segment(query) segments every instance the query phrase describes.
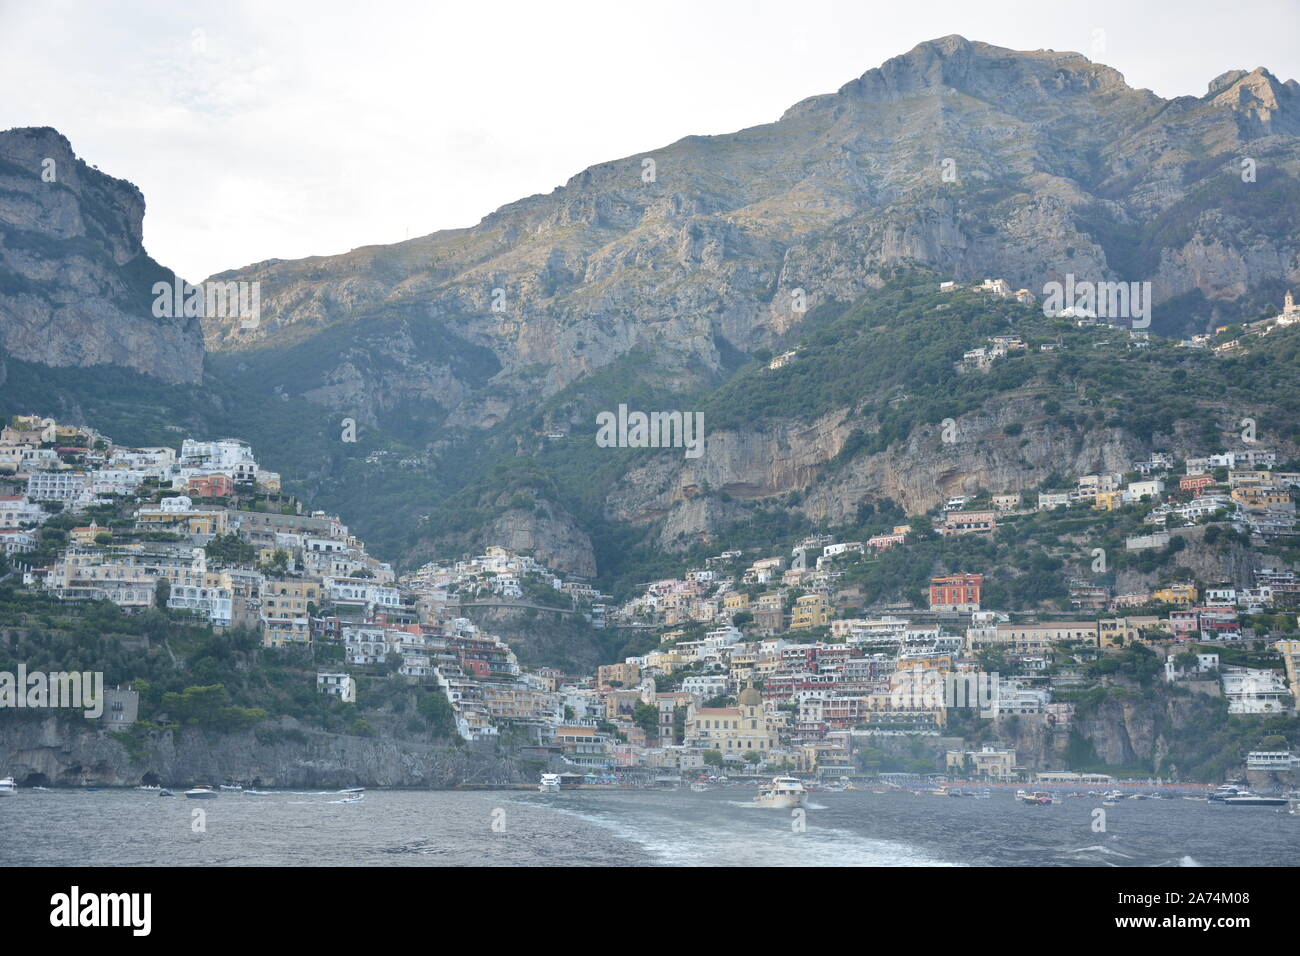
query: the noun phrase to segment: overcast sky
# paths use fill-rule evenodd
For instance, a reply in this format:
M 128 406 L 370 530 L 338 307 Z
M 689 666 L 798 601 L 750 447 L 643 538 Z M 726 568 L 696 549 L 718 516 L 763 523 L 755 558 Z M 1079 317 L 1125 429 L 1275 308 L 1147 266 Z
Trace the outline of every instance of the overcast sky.
M 924 41 L 952 33 L 1016 49 L 1075 50 L 1115 67 L 1133 84 L 1166 96 L 1204 94 L 1208 81 L 1227 69 L 1266 66 L 1283 80 L 1300 76 L 1300 3 L 1295 0 L 1208 0 L 1096 2 L 844 2 L 736 0 L 462 3 L 311 2 L 61 2 L 57 0 L 0 0 L 0 127 L 53 126 L 69 137 L 79 157 L 139 186 L 146 196 L 145 241 L 151 255 L 191 280 L 264 259 L 327 254 L 473 224 L 495 208 L 525 195 L 550 191 L 587 165 L 656 148 L 690 134 L 724 133 L 776 119 L 791 103 L 826 92 Z

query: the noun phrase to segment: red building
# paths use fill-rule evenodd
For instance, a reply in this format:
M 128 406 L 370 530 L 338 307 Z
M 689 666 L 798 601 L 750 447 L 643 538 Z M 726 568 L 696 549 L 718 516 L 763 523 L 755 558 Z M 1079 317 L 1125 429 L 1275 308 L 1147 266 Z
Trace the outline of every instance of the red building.
M 978 611 L 980 606 L 983 576 L 979 574 L 960 573 L 932 578 L 930 586 L 930 610 L 935 611 Z
M 233 479 L 223 474 L 214 474 L 210 475 L 194 476 L 188 480 L 187 489 L 190 493 L 198 497 L 215 498 L 222 498 L 230 496 L 235 490 Z
M 1209 475 L 1184 476 L 1180 481 L 1180 490 L 1192 490 L 1198 498 L 1202 490 L 1210 485 L 1214 484 L 1214 479 Z

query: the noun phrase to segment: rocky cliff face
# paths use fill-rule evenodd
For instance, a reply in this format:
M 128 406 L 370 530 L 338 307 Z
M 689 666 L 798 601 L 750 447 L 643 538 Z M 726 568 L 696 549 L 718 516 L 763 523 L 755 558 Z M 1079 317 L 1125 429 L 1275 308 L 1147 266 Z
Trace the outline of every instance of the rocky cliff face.
M 497 210 L 474 227 L 328 257 L 260 263 L 219 277 L 262 282 L 262 321 L 255 330 L 216 320 L 205 325 L 206 342 L 228 361 L 293 366 L 292 380 L 278 389 L 382 428 L 404 428 L 403 409 L 437 407 L 439 416 L 420 437 L 429 448 L 518 421 L 520 412 L 633 358 L 645 382 L 668 390 L 709 388 L 725 380 L 744 354 L 792 343 L 821 306 L 858 301 L 898 267 L 926 266 L 959 279 L 1000 276 L 1036 292 L 1068 273 L 1080 280 L 1151 281 L 1157 330 L 1180 334 L 1256 313 L 1300 277 L 1300 241 L 1288 216 L 1300 202 L 1300 88 L 1261 69 L 1224 73 L 1203 96 L 1167 100 L 1128 86 L 1118 72 L 1073 53 L 1008 50 L 950 35 L 921 45 L 829 94 L 799 102 L 773 123 L 722 136 L 691 136 L 662 148 L 592 166 L 550 194 L 530 197 Z M 798 490 L 810 519 L 842 520 L 861 502 L 887 497 L 919 511 L 958 491 L 1028 487 L 1054 471 L 1116 470 L 1137 448 L 1117 430 L 1093 433 L 1083 443 L 1026 425 L 1025 441 L 1006 439 L 999 431 L 1017 412 L 1012 401 L 970 417 L 970 441 L 944 447 L 924 433 L 883 454 L 826 469 L 852 430 L 841 410 L 824 408 L 816 421 L 708 434 L 708 455 L 694 462 L 659 460 L 631 472 L 605 503 L 611 519 L 657 523 L 661 545 L 690 541 L 743 516 L 745 502 Z M 585 568 L 584 546 L 567 527 L 515 517 L 495 531 Z
M 641 346 L 667 374 L 689 368 L 717 372 L 727 351 L 768 345 L 804 320 L 797 302 L 851 301 L 879 282 L 880 269 L 922 263 L 963 279 L 997 274 L 1034 290 L 1068 272 L 1084 279 L 1150 279 L 1158 303 L 1194 292 L 1215 303 L 1235 303 L 1263 281 L 1300 281 L 1300 245 L 1291 229 L 1261 230 L 1246 187 L 1291 188 L 1300 165 L 1300 100 L 1295 82 L 1280 83 L 1264 69 L 1223 74 L 1205 97 L 1168 100 L 1126 86 L 1120 73 L 1073 53 L 1012 51 L 952 36 L 922 44 L 832 93 L 800 102 L 774 123 L 722 136 L 691 136 L 655 151 L 592 166 L 549 195 L 530 197 L 491 213 L 478 226 L 330 257 L 265 262 L 221 276 L 262 281 L 264 319 L 255 331 L 217 320 L 204 329 L 211 348 L 274 347 L 339 323 L 356 326 L 396 309 L 494 353 L 501 365 L 487 388 L 445 382 L 458 396 L 457 424 L 492 425 L 505 407 L 547 395 Z M 322 356 L 322 376 L 345 376 L 364 392 L 385 386 L 375 374 L 356 380 L 354 350 L 341 341 L 333 356 Z M 1246 184 L 1238 174 L 1246 157 L 1258 166 L 1259 181 Z M 401 360 L 414 366 L 428 358 L 416 349 Z
M 179 786 L 237 780 L 267 787 L 448 787 L 460 784 L 504 784 L 521 780 L 521 771 L 510 758 L 487 752 L 385 736 L 351 737 L 304 729 L 288 718 L 281 718 L 260 741 L 254 732 L 208 737 L 198 731 L 153 733 L 142 749 L 133 753 L 114 737 L 99 730 L 71 727 L 54 717 L 38 720 L 11 720 L 0 724 L 0 775 L 12 775 L 21 783 L 38 775 L 51 785 L 135 786 L 146 780 Z
M 152 314 L 154 282 L 172 282 L 175 276 L 152 260 L 142 246 L 143 196 L 133 184 L 103 174 L 75 156 L 68 141 L 54 130 L 41 128 L 0 131 L 0 347 L 19 358 L 52 366 L 120 365 L 169 382 L 198 382 L 202 376 L 203 348 L 199 321 L 194 318 L 157 319 Z
M 938 425 L 919 429 L 906 440 L 878 454 L 859 455 L 835 469 L 826 468 L 840 452 L 851 431 L 846 409 L 830 413 L 812 424 L 780 423 L 762 428 L 708 434 L 706 455 L 691 461 L 662 455 L 625 475 L 607 501 L 607 510 L 617 519 L 635 523 L 661 521 L 660 545 L 671 548 L 711 534 L 744 514 L 741 505 L 706 507 L 699 493 L 705 487 L 743 502 L 799 492 L 802 498 L 794 507 L 815 523 L 825 519 L 834 524 L 851 521 L 859 503 L 891 499 L 909 514 L 925 512 L 955 495 L 1032 489 L 1053 472 L 1064 474 L 1123 471 L 1144 451 L 1138 441 L 1121 429 L 1096 428 L 1081 435 L 1058 428 L 1043 415 L 1040 396 L 1030 391 L 1008 395 L 958 419 L 955 442 L 943 442 Z M 1014 422 L 1025 425 L 1014 437 L 1003 433 L 1003 426 Z

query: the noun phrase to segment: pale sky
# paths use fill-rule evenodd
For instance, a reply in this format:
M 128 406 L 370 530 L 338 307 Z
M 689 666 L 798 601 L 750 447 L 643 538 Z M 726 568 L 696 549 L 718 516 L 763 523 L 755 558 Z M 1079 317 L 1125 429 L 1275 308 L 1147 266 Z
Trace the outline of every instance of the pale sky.
M 260 0 L 221 3 L 0 0 L 0 128 L 52 125 L 68 137 L 79 157 L 139 186 L 146 196 L 145 243 L 153 257 L 191 281 L 264 259 L 330 254 L 472 224 L 506 202 L 554 188 L 590 164 L 654 149 L 687 135 L 724 133 L 774 120 L 799 99 L 831 91 L 919 42 L 952 33 L 1010 48 L 1074 50 L 1119 69 L 1131 84 L 1165 96 L 1202 95 L 1211 79 L 1227 69 L 1266 66 L 1281 79 L 1300 78 L 1300 4 L 1295 0 L 1120 0 L 1116 2 L 842 2 L 745 0 L 415 3 Z

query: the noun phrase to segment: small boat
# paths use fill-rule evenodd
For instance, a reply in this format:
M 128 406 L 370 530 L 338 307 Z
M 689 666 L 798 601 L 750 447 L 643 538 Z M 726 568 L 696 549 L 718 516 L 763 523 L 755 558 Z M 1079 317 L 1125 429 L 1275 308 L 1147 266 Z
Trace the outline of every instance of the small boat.
M 187 799 L 216 799 L 219 795 L 217 790 L 210 786 L 199 786 L 184 792 Z
M 362 801 L 365 797 L 365 793 L 359 793 L 353 796 L 346 797 L 338 802 L 343 803 L 354 803 Z
M 349 788 L 338 791 L 338 793 L 350 795 L 361 794 L 365 793 L 365 788 Z
M 45 792 L 51 792 L 50 788 L 42 786 L 34 786 L 30 788 L 32 791 Z
M 702 782 L 696 781 L 691 784 L 690 789 L 693 792 L 708 792 L 710 789 L 708 785 Z
M 172 791 L 165 788 L 161 788 L 158 793 L 159 797 L 175 797 Z
M 13 777 L 7 777 L 0 780 L 0 796 L 12 796 L 16 794 L 17 790 L 17 786 Z
M 1044 791 L 1039 791 L 1027 792 L 1019 789 L 1016 793 L 1017 799 L 1024 803 L 1034 805 L 1049 805 L 1053 803 L 1053 797 L 1048 793 Z
M 246 796 L 264 796 L 271 795 L 271 792 L 252 789 L 246 789 L 241 792 Z
M 762 785 L 754 802 L 759 806 L 787 809 L 799 807 L 804 803 L 806 791 L 801 781 L 796 778 L 787 776 L 776 776 L 770 783 Z
M 139 785 L 134 789 L 144 792 L 158 792 L 164 789 L 160 786 L 156 785 Z
M 561 783 L 560 774 L 554 773 L 542 773 L 538 789 L 541 793 L 558 793 L 561 789 Z
M 243 788 L 241 785 L 235 784 L 233 785 L 221 785 L 220 790 L 224 792 L 242 792 Z

